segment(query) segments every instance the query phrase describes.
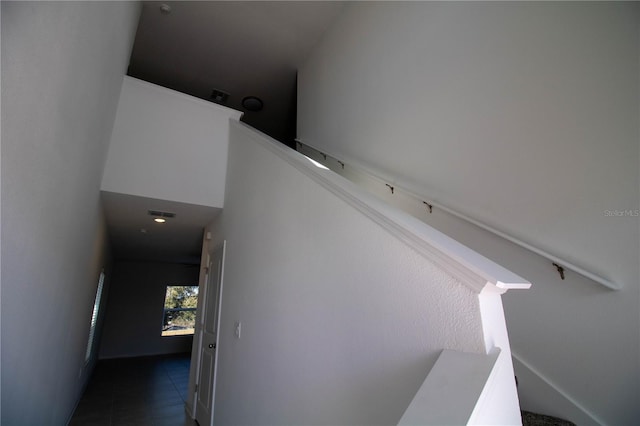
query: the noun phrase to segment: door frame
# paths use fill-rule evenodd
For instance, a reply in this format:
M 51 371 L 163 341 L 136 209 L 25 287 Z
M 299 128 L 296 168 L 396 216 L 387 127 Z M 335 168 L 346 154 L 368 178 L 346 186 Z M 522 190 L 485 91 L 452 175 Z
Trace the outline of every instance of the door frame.
M 211 233 L 206 230 L 204 231 L 201 255 L 201 265 L 198 284 L 199 288 L 199 294 L 196 312 L 196 321 L 192 346 L 187 400 L 185 404 L 185 407 L 189 417 L 195 420 L 196 416 L 197 404 L 196 384 L 200 374 L 200 353 L 202 342 L 202 335 L 201 324 L 206 295 L 209 270 L 210 270 L 210 259 Z
M 211 243 L 211 234 L 207 231 L 203 243 L 203 247 L 202 260 L 206 259 L 202 268 L 199 281 L 199 298 L 196 313 L 196 327 L 192 349 L 189 390 L 190 394 L 186 404 L 186 408 L 190 417 L 195 420 L 197 415 L 198 397 L 199 389 L 195 388 L 199 381 L 202 364 L 202 359 L 201 354 L 203 342 L 203 331 L 204 312 L 208 302 L 207 298 L 209 290 L 210 276 L 212 268 L 212 263 L 214 260 L 212 254 L 220 250 L 222 251 L 219 278 L 220 287 L 219 291 L 216 324 L 216 349 L 214 355 L 214 365 L 212 383 L 211 400 L 211 425 L 213 422 L 215 403 L 215 396 L 219 347 L 218 346 L 220 330 L 220 324 L 222 305 L 224 274 L 224 269 L 226 253 L 226 239 L 214 246 Z
M 214 247 L 211 253 L 216 253 L 220 250 L 221 251 L 219 272 L 218 270 L 219 277 L 217 280 L 218 286 L 213 294 L 216 294 L 217 303 L 216 310 L 215 348 L 213 364 L 211 398 L 211 415 L 209 425 L 213 426 L 213 422 L 215 410 L 215 403 L 217 379 L 219 347 L 220 336 L 222 303 L 224 286 L 224 278 L 226 254 L 226 240 Z M 213 255 L 211 261 L 215 261 Z

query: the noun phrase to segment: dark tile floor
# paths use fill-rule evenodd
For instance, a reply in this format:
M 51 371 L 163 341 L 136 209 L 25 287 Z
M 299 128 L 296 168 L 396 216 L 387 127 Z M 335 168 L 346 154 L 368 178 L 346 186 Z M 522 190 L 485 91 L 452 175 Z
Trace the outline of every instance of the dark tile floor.
M 96 367 L 85 392 L 69 424 L 71 426 L 157 426 L 197 426 L 196 422 L 189 418 L 185 411 L 189 372 L 190 354 L 173 355 L 107 360 L 99 361 Z

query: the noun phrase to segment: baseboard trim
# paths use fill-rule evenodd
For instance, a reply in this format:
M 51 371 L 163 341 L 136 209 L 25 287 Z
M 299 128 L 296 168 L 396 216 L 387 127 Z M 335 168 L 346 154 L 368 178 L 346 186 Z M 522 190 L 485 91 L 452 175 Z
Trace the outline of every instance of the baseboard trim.
M 96 359 L 91 359 L 84 365 L 82 373 L 83 383 L 80 392 L 77 397 L 73 408 L 68 416 L 67 422 L 64 424 L 68 425 L 71 421 L 85 393 L 94 370 L 96 365 L 97 361 Z
M 187 402 L 185 402 L 185 411 L 186 413 L 189 417 L 190 418 L 195 420 L 195 417 L 191 409 L 191 408 Z

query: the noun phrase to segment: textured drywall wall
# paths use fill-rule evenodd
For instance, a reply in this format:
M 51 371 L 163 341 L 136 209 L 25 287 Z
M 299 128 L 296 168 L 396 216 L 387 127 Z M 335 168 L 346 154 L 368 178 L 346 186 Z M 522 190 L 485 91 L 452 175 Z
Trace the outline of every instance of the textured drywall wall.
M 2 2 L 2 77 L 2 238 L 1 242 L 2 260 L 2 332 L 2 425 L 66 425 L 90 370 L 85 368 L 84 359 L 98 276 L 105 262 L 105 233 L 99 200 L 99 189 L 121 85 L 128 61 L 139 12 L 139 4 L 130 2 Z
M 371 220 L 264 147 L 255 143 L 251 131 L 239 125 L 231 126 L 231 135 L 225 208 L 214 229 L 214 241 L 227 240 L 215 414 L 215 424 L 396 424 L 443 348 L 482 353 L 484 349 L 478 299 L 472 291 L 432 264 Z M 241 322 L 241 339 L 234 337 L 235 322 Z
M 193 336 L 161 336 L 166 285 L 198 285 L 199 265 L 146 262 L 134 262 L 120 261 L 115 263 L 106 310 L 106 316 L 99 354 L 100 358 L 111 358 L 189 352 L 192 344 Z
M 436 218 L 429 222 L 534 283 L 531 292 L 508 292 L 504 302 L 513 350 L 604 422 L 623 424 L 636 419 L 640 384 L 638 316 L 640 296 L 638 202 L 639 198 L 638 5 L 631 3 L 385 3 L 353 3 L 323 38 L 299 73 L 298 138 L 347 162 L 362 165 L 389 178 L 392 184 L 401 185 L 624 285 L 624 289 L 615 293 L 568 273 L 565 281 L 560 280 L 549 262 L 522 254 L 478 231 L 448 218 Z M 616 216 L 615 210 L 631 213 Z
M 228 120 L 232 117 L 238 119 L 241 113 L 222 106 L 130 77 L 125 77 L 120 98 L 101 189 L 107 191 L 215 207 L 223 208 L 228 138 Z

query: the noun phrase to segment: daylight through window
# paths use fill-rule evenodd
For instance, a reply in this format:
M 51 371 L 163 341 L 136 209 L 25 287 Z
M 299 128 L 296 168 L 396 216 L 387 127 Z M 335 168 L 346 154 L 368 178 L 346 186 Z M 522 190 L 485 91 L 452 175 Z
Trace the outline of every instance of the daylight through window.
M 168 285 L 166 291 L 163 317 L 162 336 L 170 336 L 194 334 L 195 321 L 198 293 L 198 286 L 178 286 Z
M 85 362 L 89 362 L 93 348 L 96 329 L 97 322 L 99 311 L 105 276 L 103 270 L 100 274 L 92 314 L 90 325 L 90 328 L 87 346 L 85 356 Z

